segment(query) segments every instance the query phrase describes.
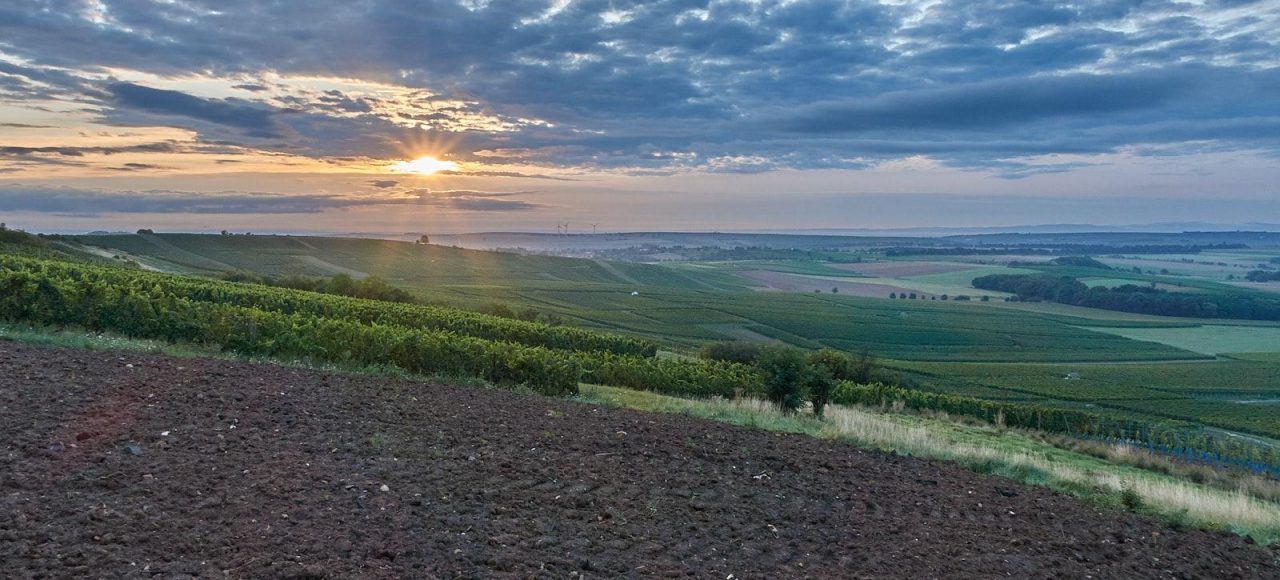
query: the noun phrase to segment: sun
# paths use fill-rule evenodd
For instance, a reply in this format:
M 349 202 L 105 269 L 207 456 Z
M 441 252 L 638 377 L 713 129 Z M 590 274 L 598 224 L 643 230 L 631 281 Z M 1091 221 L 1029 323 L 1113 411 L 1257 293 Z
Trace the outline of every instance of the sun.
M 421 175 L 431 175 L 441 171 L 449 171 L 454 170 L 459 166 L 451 161 L 442 160 L 429 156 L 424 156 L 408 161 L 399 161 L 391 164 L 389 167 L 391 171 L 403 173 L 411 173 Z

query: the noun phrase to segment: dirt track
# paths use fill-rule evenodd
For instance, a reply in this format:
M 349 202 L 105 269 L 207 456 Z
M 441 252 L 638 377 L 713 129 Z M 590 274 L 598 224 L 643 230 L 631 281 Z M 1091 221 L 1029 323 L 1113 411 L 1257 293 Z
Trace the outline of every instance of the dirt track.
M 943 464 L 863 451 L 839 443 L 513 394 L 232 362 L 44 348 L 0 342 L 0 559 L 8 576 L 201 577 L 616 577 L 636 576 L 757 577 L 1277 577 L 1276 551 L 1248 545 L 1238 537 L 1202 532 L 1174 532 L 1136 515 L 1102 515 L 1067 497 Z

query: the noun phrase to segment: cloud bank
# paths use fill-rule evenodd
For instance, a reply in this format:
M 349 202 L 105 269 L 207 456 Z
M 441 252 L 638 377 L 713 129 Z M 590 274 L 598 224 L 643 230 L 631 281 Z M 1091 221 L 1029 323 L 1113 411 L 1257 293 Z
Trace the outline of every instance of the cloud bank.
M 78 106 L 106 125 L 183 127 L 206 143 L 331 160 L 404 156 L 406 143 L 446 143 L 455 160 L 645 174 L 684 171 L 758 172 L 779 169 L 852 168 L 924 154 L 951 166 L 996 171 L 1011 179 L 1041 172 L 1027 159 L 1043 155 L 1103 154 L 1176 155 L 1205 150 L 1280 152 L 1280 6 L 1273 2 L 1212 1 L 1190 4 L 1169 0 L 1012 3 L 992 0 L 892 3 L 816 0 L 781 3 L 707 0 L 520 2 L 386 0 L 364 3 L 333 0 L 33 1 L 0 5 L 0 104 L 34 107 Z M 45 145 L 42 152 L 15 144 L 0 155 L 75 156 L 74 148 Z M 495 168 L 491 176 L 519 173 Z
M 0 211 L 49 213 L 70 216 L 94 216 L 106 214 L 309 214 L 376 206 L 403 206 L 431 210 L 456 210 L 490 212 L 508 212 L 535 209 L 543 205 L 515 197 L 527 195 L 531 192 L 494 192 L 459 190 L 432 191 L 424 189 L 400 191 L 388 194 L 364 195 L 294 194 L 288 195 L 254 192 L 195 193 L 175 191 L 119 191 L 115 192 L 70 188 L 0 187 Z

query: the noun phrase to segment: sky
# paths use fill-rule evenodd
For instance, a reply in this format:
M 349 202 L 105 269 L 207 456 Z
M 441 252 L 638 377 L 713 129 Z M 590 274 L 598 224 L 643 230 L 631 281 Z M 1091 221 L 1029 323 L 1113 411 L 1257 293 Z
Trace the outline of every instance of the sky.
M 134 230 L 374 233 L 500 231 L 554 232 L 564 222 L 572 232 L 1009 226 L 1025 224 L 1280 223 L 1280 0 L 1003 2 L 989 0 L 759 1 L 211 0 L 25 0 L 0 3 L 0 222 L 37 231 Z

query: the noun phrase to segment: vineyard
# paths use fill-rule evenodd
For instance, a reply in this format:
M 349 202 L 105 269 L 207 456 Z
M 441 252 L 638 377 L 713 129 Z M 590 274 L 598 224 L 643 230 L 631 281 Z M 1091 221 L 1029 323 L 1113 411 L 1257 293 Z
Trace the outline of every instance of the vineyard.
M 738 338 L 744 330 L 806 348 L 828 347 L 903 360 L 973 361 L 1046 361 L 1161 360 L 1195 358 L 1204 356 L 1164 344 L 1134 340 L 1081 328 L 1106 324 L 1095 320 L 1020 311 L 990 304 L 871 299 L 845 295 L 754 292 L 746 288 L 750 281 L 735 276 L 732 265 L 661 265 L 614 262 L 607 270 L 596 260 L 473 250 L 381 240 L 282 236 L 231 236 L 159 233 L 139 235 L 81 236 L 67 239 L 94 248 L 142 258 L 165 270 L 211 274 L 242 270 L 268 276 L 331 276 L 339 272 L 359 271 L 426 298 L 473 310 L 494 302 L 517 308 L 532 308 L 565 318 L 580 327 L 644 337 L 669 345 L 697 348 L 706 342 Z M 815 268 L 816 264 L 772 262 L 751 265 L 755 268 Z M 854 272 L 825 268 L 848 276 Z M 1169 320 L 1150 324 L 1169 327 Z
M 681 394 L 732 395 L 735 389 L 756 391 L 758 380 L 750 368 L 714 361 L 657 359 L 655 344 L 638 339 L 496 317 L 440 307 L 381 302 L 291 290 L 113 268 L 5 256 L 0 258 L 0 317 L 39 325 L 75 326 L 138 337 L 208 344 L 242 355 L 290 358 L 361 365 L 394 365 L 414 373 L 439 373 L 479 377 L 500 385 L 521 385 L 549 394 L 573 393 L 581 380 Z
M 695 397 L 764 396 L 765 389 L 761 371 L 755 365 L 687 357 L 657 357 L 657 345 L 647 340 L 575 328 L 502 318 L 444 307 L 376 301 L 297 290 L 67 262 L 0 255 L 0 319 L 41 325 L 77 327 L 134 337 L 209 345 L 235 354 L 359 366 L 393 366 L 414 373 L 480 378 L 499 386 L 528 388 L 551 396 L 573 394 L 583 382 Z M 839 404 L 890 405 L 968 416 L 1011 426 L 1097 438 L 1136 441 L 1164 450 L 1266 470 L 1280 464 L 1280 451 L 1248 439 L 1229 439 L 1205 433 L 1193 421 L 1270 435 L 1273 423 L 1264 405 L 1251 406 L 1247 414 L 1230 415 L 1230 402 L 1193 401 L 1182 391 L 1196 384 L 1173 382 L 1161 389 L 1127 383 L 1124 369 L 1145 370 L 1137 366 L 1109 366 L 1122 376 L 1109 382 L 1067 382 L 1051 378 L 1059 369 L 1034 365 L 999 365 L 1004 382 L 965 374 L 983 365 L 935 364 L 936 369 L 919 362 L 913 369 L 950 377 L 956 392 L 938 393 L 889 386 L 840 383 L 831 400 Z M 1267 390 L 1266 363 L 1231 361 L 1239 391 Z M 1106 406 L 1090 410 L 1061 405 L 1060 401 L 1101 402 Z M 1198 363 L 1186 367 L 1218 373 L 1220 363 Z M 873 334 L 860 340 L 888 339 Z M 1143 413 L 1125 417 L 1123 410 Z
M 1075 406 L 1090 405 L 1090 413 L 1104 414 L 1110 408 L 1123 415 L 1182 420 L 1275 438 L 1280 436 L 1280 422 L 1276 417 L 1276 401 L 1280 401 L 1280 386 L 1276 382 L 1276 363 L 1263 360 L 1229 360 L 1177 363 L 1072 365 L 943 363 L 897 363 L 901 369 L 920 374 L 936 389 L 949 393 L 993 399 L 1045 404 L 1055 401 L 1069 402 Z

